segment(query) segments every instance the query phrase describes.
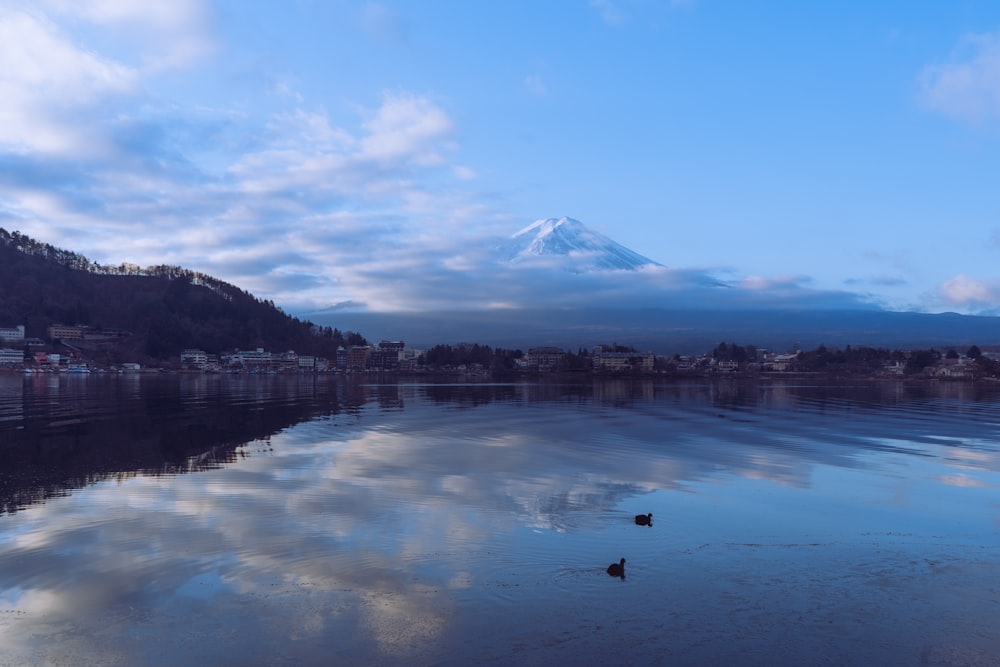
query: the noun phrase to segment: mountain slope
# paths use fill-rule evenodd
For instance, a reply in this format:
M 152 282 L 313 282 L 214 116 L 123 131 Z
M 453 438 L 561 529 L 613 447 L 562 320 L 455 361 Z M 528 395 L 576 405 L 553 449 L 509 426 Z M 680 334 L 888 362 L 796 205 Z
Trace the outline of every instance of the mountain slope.
M 94 357 L 106 362 L 161 360 L 177 356 L 183 348 L 200 348 L 212 354 L 230 349 L 264 347 L 277 351 L 293 349 L 303 354 L 334 355 L 337 343 L 331 330 L 328 336 L 315 336 L 311 323 L 289 316 L 274 305 L 226 282 L 172 265 L 143 268 L 126 265 L 115 267 L 98 265 L 84 257 L 0 228 L 0 326 L 25 325 L 27 337 L 46 338 L 47 327 L 54 324 L 86 325 L 95 330 L 113 329 L 131 332 L 108 347 L 106 358 Z
M 656 262 L 643 256 L 603 235 L 588 228 L 583 223 L 571 218 L 563 217 L 537 221 L 514 234 L 509 241 L 497 250 L 500 261 L 515 264 L 533 261 L 539 258 L 560 258 L 569 260 L 568 268 L 575 271 L 636 270 L 645 266 L 661 266 Z

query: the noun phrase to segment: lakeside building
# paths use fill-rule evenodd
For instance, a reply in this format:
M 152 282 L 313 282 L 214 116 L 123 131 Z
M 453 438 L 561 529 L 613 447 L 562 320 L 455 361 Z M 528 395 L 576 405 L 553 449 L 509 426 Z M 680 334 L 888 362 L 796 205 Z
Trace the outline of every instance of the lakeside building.
M 186 349 L 181 352 L 180 358 L 181 364 L 203 369 L 208 363 L 208 356 L 205 351 L 198 349 Z
M 543 346 L 539 347 L 529 348 L 525 358 L 524 365 L 529 368 L 533 368 L 542 371 L 551 371 L 559 368 L 562 364 L 566 352 L 559 347 Z
M 352 346 L 347 350 L 346 357 L 346 367 L 351 370 L 362 370 L 366 368 L 374 350 L 371 346 Z
M 394 341 L 382 340 L 379 344 L 377 349 L 372 350 L 372 353 L 367 363 L 368 367 L 373 369 L 390 371 L 399 369 L 405 348 L 405 343 L 402 341 Z
M 598 345 L 593 348 L 593 371 L 622 372 L 637 370 L 650 373 L 655 367 L 655 355 L 651 352 L 642 353 L 636 352 L 620 352 L 606 351 L 603 346 Z
M 81 325 L 75 325 L 71 326 L 59 324 L 55 324 L 47 327 L 47 335 L 50 340 L 83 340 L 85 331 L 88 327 Z
M 0 327 L 0 342 L 9 344 L 21 342 L 25 340 L 25 325 L 18 325 L 14 327 Z
M 123 329 L 108 327 L 104 327 L 98 330 L 91 329 L 88 327 L 83 327 L 83 339 L 91 341 L 111 340 L 128 337 L 132 336 L 132 332 Z
M 238 350 L 235 356 L 239 364 L 245 368 L 256 369 L 267 368 L 270 364 L 272 356 L 270 352 L 266 351 L 262 348 L 257 348 L 254 350 Z
M 25 361 L 25 355 L 21 350 L 2 348 L 0 348 L 0 366 L 8 367 L 19 366 L 23 366 Z

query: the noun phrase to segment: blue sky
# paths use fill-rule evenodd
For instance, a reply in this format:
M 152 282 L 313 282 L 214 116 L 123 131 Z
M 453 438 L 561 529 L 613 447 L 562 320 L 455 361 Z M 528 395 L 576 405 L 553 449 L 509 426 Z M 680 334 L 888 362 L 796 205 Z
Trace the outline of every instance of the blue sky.
M 161 3 L 119 0 L 9 0 L 0 7 L 0 225 L 106 263 L 176 264 L 226 279 L 292 311 L 352 302 L 374 310 L 526 304 L 544 291 L 552 304 L 594 293 L 654 295 L 656 303 L 712 302 L 710 283 L 730 285 L 725 303 L 869 305 L 936 312 L 1000 313 L 1000 4 L 991 1 L 839 3 L 612 0 L 495 3 L 183 0 Z M 637 276 L 579 277 L 495 266 L 490 248 L 536 219 L 569 216 L 666 266 Z

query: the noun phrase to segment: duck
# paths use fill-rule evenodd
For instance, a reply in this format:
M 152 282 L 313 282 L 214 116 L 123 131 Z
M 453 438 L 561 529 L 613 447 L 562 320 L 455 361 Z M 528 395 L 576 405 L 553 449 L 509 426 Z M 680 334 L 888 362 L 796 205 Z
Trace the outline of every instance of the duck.
M 611 576 L 615 576 L 624 579 L 625 577 L 625 571 L 624 567 L 626 561 L 624 557 L 622 557 L 619 563 L 613 563 L 607 567 L 607 573 Z
M 645 515 L 640 514 L 635 516 L 635 524 L 638 525 L 652 526 L 652 520 L 653 514 L 649 513 Z

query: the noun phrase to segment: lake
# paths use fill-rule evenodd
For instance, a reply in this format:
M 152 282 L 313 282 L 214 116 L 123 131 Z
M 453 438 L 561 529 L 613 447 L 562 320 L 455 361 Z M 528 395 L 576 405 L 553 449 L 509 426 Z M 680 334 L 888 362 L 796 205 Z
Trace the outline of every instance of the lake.
M 963 383 L 596 380 L 461 384 L 303 376 L 153 375 L 87 376 L 0 374 L 0 665 L 573 665 L 602 663 L 620 665 L 999 665 L 1000 649 L 1000 390 Z M 625 557 L 624 578 L 605 572 Z M 639 514 L 653 513 L 652 526 L 635 525 Z

